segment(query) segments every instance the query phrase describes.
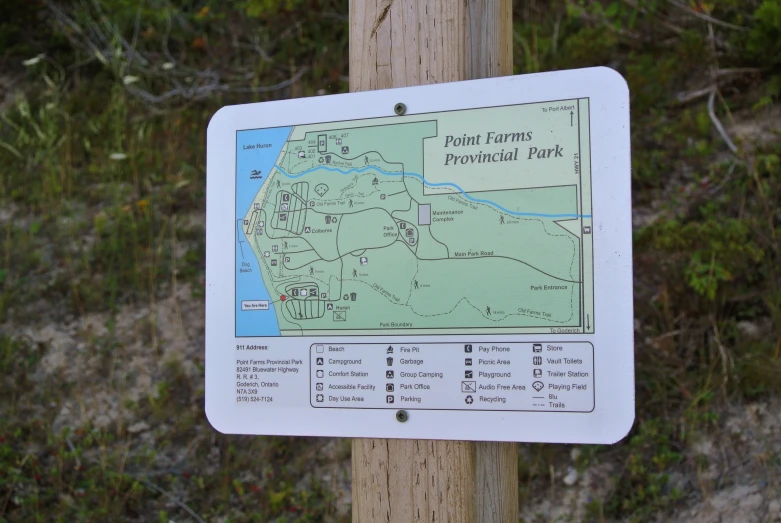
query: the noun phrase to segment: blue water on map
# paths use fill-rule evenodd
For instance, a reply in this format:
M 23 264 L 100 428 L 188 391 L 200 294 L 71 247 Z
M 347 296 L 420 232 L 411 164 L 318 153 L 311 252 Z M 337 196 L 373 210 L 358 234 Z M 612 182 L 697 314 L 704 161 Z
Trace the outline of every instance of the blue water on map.
M 433 183 L 428 181 L 420 174 L 407 171 L 401 172 L 387 172 L 375 166 L 370 166 L 345 170 L 336 167 L 320 166 L 315 167 L 294 175 L 288 173 L 277 164 L 276 169 L 285 176 L 292 179 L 298 178 L 317 170 L 325 170 L 331 172 L 337 172 L 346 175 L 353 173 L 360 173 L 371 170 L 385 176 L 407 176 L 419 179 L 424 184 L 430 187 L 449 187 L 454 189 L 467 199 L 474 202 L 487 204 L 513 216 L 525 217 L 529 216 L 533 217 L 554 218 L 591 218 L 592 214 L 585 215 L 565 213 L 566 214 L 552 214 L 529 212 L 520 212 L 512 211 L 490 200 L 476 198 L 469 194 L 459 186 L 451 182 Z
M 279 336 L 280 333 L 273 302 L 278 296 L 270 296 L 264 284 L 258 262 L 248 242 L 241 222 L 249 209 L 255 196 L 268 178 L 291 131 L 290 127 L 243 131 L 237 132 L 236 233 L 236 336 Z M 241 311 L 242 300 L 269 300 L 269 311 Z M 260 179 L 250 179 L 252 171 L 260 171 Z M 252 145 L 257 146 L 267 144 L 271 146 L 244 149 Z M 252 272 L 240 272 L 242 268 L 249 268 Z

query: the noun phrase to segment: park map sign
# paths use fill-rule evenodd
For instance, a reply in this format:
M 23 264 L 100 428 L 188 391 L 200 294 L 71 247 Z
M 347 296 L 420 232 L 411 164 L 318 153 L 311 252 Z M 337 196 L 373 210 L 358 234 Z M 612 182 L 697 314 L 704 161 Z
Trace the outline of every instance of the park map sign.
M 217 112 L 208 129 L 207 256 L 207 416 L 219 430 L 235 433 L 397 437 L 525 441 L 612 442 L 625 435 L 633 418 L 633 394 L 628 99 L 625 83 L 615 72 L 602 68 L 229 107 Z

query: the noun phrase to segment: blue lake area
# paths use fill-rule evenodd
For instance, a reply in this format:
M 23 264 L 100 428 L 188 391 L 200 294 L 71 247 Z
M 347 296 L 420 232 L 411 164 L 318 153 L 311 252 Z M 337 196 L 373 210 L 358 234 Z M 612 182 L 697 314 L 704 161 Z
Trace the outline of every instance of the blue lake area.
M 258 262 L 245 235 L 242 221 L 250 207 L 254 198 L 273 170 L 281 150 L 288 138 L 292 127 L 242 131 L 237 132 L 236 205 L 235 230 L 236 238 L 235 268 L 236 300 L 236 336 L 279 336 L 280 333 L 272 298 L 264 284 Z M 247 300 L 269 300 L 269 310 L 241 311 L 241 302 Z

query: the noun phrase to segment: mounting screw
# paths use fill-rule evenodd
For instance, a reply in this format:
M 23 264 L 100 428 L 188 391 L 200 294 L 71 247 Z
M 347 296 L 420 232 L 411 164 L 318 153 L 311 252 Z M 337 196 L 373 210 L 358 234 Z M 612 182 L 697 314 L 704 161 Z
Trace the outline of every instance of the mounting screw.
M 404 114 L 406 111 L 406 105 L 403 103 L 398 102 L 394 107 L 394 110 L 395 114 L 400 116 Z
M 397 421 L 402 423 L 406 422 L 409 418 L 409 417 L 408 413 L 404 410 L 401 410 L 397 411 L 396 416 Z

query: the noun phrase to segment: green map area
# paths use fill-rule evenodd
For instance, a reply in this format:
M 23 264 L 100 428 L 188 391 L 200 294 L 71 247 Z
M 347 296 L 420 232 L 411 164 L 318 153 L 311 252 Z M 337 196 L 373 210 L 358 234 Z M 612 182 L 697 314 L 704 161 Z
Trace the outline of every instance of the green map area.
M 247 210 L 242 226 L 255 257 L 274 308 L 251 314 L 276 314 L 280 335 L 353 334 L 561 332 L 594 332 L 588 117 L 588 99 L 582 99 L 371 120 L 294 127 L 271 172 Z

